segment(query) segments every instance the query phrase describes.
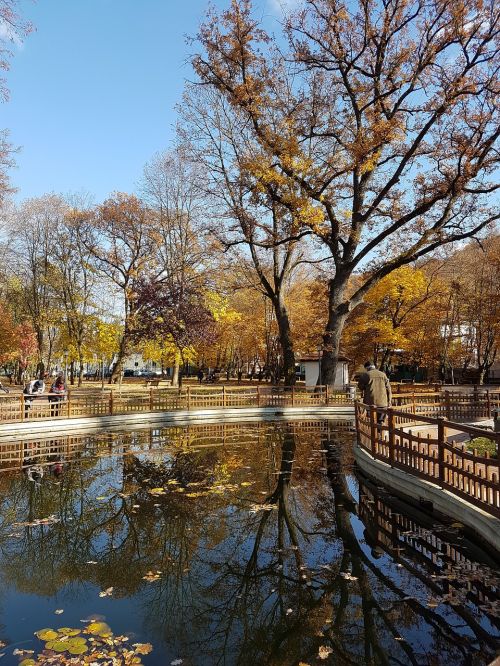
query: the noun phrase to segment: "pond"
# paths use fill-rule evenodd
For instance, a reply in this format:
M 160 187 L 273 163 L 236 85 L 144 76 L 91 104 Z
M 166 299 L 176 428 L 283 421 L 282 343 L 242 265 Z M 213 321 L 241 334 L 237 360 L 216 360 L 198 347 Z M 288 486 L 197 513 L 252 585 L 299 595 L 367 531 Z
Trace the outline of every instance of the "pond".
M 98 433 L 47 440 L 14 442 L 0 446 L 0 647 L 0 664 L 141 663 L 151 666 L 349 664 L 487 665 L 500 647 L 499 572 L 490 556 L 466 538 L 459 523 L 443 524 L 419 510 L 413 509 L 356 473 L 352 456 L 353 434 L 349 425 L 326 420 L 208 424 Z

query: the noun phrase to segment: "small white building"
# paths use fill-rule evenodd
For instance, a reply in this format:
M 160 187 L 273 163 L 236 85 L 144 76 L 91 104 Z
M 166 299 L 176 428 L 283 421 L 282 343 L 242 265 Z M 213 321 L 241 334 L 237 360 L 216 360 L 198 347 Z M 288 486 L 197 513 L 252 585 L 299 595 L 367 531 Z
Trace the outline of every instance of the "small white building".
M 320 384 L 323 384 L 320 374 L 320 366 L 321 358 L 319 354 L 315 355 L 311 354 L 309 355 L 304 355 L 299 359 L 300 369 L 300 373 L 305 376 L 305 383 L 307 387 L 314 387 L 318 382 L 318 378 L 320 378 Z M 344 390 L 349 383 L 348 359 L 343 356 L 339 356 L 334 384 L 334 388 Z

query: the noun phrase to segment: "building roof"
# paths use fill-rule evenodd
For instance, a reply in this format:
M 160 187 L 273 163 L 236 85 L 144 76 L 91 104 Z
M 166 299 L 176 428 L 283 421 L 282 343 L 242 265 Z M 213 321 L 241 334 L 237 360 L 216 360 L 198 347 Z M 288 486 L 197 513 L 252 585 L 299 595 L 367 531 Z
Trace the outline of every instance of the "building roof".
M 320 356 L 317 352 L 316 354 L 304 354 L 299 357 L 298 362 L 309 362 L 313 361 L 318 362 Z M 349 362 L 350 359 L 341 354 L 338 356 L 338 360 L 342 362 Z

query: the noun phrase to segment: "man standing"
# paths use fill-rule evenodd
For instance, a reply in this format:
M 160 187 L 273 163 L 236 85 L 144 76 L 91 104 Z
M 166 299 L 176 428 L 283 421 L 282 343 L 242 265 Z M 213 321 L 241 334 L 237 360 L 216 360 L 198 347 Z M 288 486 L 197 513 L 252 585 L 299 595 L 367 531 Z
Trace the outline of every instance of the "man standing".
M 387 409 L 391 405 L 392 395 L 390 383 L 386 374 L 376 369 L 375 365 L 370 360 L 364 364 L 365 372 L 361 373 L 358 378 L 358 387 L 362 393 L 364 404 Z M 385 419 L 385 412 L 377 412 L 377 423 L 382 424 Z

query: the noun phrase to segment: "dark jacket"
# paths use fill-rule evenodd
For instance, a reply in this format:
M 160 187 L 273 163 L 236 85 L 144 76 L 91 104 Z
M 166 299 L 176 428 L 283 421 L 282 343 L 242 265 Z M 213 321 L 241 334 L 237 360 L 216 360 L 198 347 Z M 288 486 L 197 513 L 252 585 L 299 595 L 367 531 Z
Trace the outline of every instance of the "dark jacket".
M 382 372 L 374 368 L 361 373 L 358 378 L 358 385 L 363 397 L 363 404 L 372 405 L 379 407 L 386 407 L 390 406 L 392 398 L 391 386 L 388 377 Z

